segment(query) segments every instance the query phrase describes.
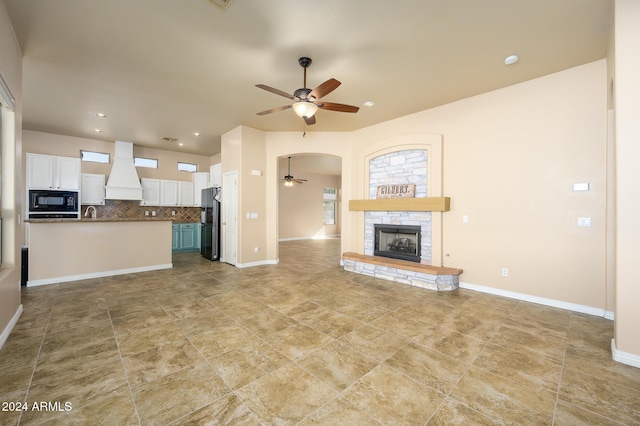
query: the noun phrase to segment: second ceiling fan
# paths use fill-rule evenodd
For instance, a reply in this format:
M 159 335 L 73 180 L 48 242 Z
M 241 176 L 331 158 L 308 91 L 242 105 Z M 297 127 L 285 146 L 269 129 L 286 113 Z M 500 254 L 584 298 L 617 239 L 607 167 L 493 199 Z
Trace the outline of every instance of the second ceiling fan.
M 286 177 L 285 175 L 283 179 L 280 179 L 280 182 L 284 182 L 284 186 L 291 187 L 295 184 L 294 183 L 302 184 L 308 180 L 306 179 L 302 179 L 294 178 L 291 174 L 291 156 L 289 156 L 288 159 L 288 171 Z
M 315 113 L 319 108 L 325 110 L 354 113 L 358 111 L 359 107 L 343 104 L 320 101 L 321 98 L 329 94 L 339 86 L 341 82 L 332 78 L 319 85 L 313 90 L 306 87 L 306 70 L 310 65 L 312 61 L 309 57 L 301 57 L 298 61 L 300 65 L 304 70 L 304 79 L 303 83 L 304 87 L 296 90 L 292 95 L 288 93 L 263 84 L 257 84 L 256 87 L 287 98 L 293 100 L 293 104 L 278 107 L 256 113 L 259 115 L 264 115 L 288 109 L 293 108 L 297 115 L 304 119 L 306 125 L 312 125 L 316 123 Z

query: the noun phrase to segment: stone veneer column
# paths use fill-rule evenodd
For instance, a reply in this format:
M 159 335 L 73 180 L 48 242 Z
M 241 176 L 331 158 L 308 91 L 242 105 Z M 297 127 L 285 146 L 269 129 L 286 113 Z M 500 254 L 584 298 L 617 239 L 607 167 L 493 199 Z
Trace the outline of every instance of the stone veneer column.
M 427 197 L 427 150 L 404 150 L 390 153 L 373 158 L 369 163 L 369 199 L 376 199 L 377 186 L 396 184 L 415 184 L 415 198 Z M 421 226 L 421 263 L 431 264 L 431 212 L 372 212 L 366 211 L 365 216 L 365 235 L 364 254 L 373 256 L 374 246 L 374 224 L 393 224 Z

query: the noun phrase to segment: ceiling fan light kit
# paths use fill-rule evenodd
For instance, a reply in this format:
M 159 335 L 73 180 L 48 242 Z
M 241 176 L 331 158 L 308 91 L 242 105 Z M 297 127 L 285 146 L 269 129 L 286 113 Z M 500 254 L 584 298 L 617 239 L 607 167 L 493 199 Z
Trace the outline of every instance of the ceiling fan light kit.
M 287 98 L 293 100 L 293 104 L 274 108 L 264 111 L 258 112 L 257 115 L 264 115 L 292 108 L 296 114 L 304 120 L 307 125 L 312 125 L 316 123 L 315 113 L 320 109 L 342 112 L 356 113 L 360 108 L 350 105 L 319 101 L 319 99 L 327 95 L 340 86 L 341 82 L 332 78 L 321 84 L 312 90 L 306 87 L 306 70 L 310 65 L 312 61 L 309 57 L 301 57 L 298 61 L 304 72 L 303 81 L 304 87 L 296 90 L 292 95 L 281 90 L 262 84 L 257 84 L 256 87 Z
M 316 113 L 318 106 L 311 102 L 305 101 L 300 101 L 302 102 L 297 102 L 292 105 L 292 107 L 295 112 L 299 117 L 304 118 L 312 117 Z

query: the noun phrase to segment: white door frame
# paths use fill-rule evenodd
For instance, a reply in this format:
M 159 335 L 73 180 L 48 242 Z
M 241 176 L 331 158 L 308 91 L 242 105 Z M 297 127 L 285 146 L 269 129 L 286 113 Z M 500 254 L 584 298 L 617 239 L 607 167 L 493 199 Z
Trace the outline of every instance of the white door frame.
M 237 220 L 238 214 L 238 187 L 237 183 L 238 177 L 238 170 L 223 173 L 222 186 L 222 240 L 221 261 L 236 266 L 238 262 L 237 254 L 238 244 L 238 224 Z

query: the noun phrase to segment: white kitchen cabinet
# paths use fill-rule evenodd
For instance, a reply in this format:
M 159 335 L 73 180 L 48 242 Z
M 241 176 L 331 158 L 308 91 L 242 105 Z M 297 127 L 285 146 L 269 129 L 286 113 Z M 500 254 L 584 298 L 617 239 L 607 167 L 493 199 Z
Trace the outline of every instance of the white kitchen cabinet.
M 178 181 L 178 188 L 179 195 L 178 204 L 184 207 L 193 207 L 195 199 L 194 196 L 195 195 L 194 188 L 194 182 Z
M 157 179 L 142 178 L 141 181 L 142 191 L 142 195 L 143 199 L 141 200 L 140 205 L 153 206 L 159 206 L 160 202 L 161 190 L 160 192 L 161 180 Z
M 171 180 L 160 180 L 160 205 L 165 206 L 178 206 L 179 202 L 179 182 Z
M 27 189 L 49 189 L 79 191 L 81 183 L 81 164 L 79 158 L 64 157 L 30 153 L 26 153 L 26 173 Z
M 193 174 L 194 192 L 194 206 L 199 207 L 201 206 L 201 199 L 202 189 L 209 187 L 209 182 L 210 172 L 197 172 Z
M 187 181 L 180 181 L 159 179 L 141 178 L 141 184 L 143 191 L 143 199 L 140 204 L 147 206 L 171 206 L 194 207 L 194 183 Z
M 221 163 L 220 163 L 210 166 L 210 182 L 209 187 L 221 187 L 222 185 L 222 172 Z
M 81 205 L 105 205 L 105 175 L 101 174 L 82 174 L 81 175 Z

